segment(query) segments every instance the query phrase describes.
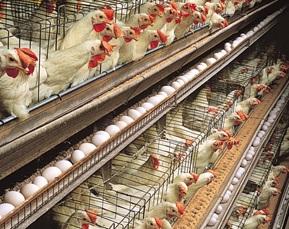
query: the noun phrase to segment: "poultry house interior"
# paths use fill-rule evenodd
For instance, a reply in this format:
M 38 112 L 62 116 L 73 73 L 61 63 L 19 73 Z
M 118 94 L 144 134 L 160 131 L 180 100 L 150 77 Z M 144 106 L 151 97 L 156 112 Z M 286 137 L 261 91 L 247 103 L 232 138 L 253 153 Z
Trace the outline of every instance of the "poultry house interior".
M 289 228 L 289 116 L 289 43 L 288 24 L 289 18 L 288 3 L 284 0 L 181 0 L 175 1 L 81 0 L 0 0 L 0 225 L 0 229 L 110 229 L 114 228 L 145 229 L 238 229 Z

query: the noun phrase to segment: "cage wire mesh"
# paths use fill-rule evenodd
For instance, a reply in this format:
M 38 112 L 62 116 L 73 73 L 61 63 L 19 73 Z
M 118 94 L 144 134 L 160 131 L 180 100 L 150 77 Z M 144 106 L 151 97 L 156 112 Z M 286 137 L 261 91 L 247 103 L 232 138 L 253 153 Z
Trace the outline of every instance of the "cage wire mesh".
M 267 180 L 269 174 L 273 165 L 274 158 L 276 157 L 283 138 L 286 132 L 288 123 L 287 122 L 288 120 L 281 121 L 285 118 L 284 114 L 282 118 L 278 124 L 276 128 L 269 141 L 263 149 L 259 160 L 256 166 L 253 170 L 242 192 L 238 197 L 234 205 L 232 213 L 227 223 L 228 227 L 234 229 L 238 229 L 243 228 L 246 221 L 253 213 L 257 209 L 258 197 L 262 188 Z

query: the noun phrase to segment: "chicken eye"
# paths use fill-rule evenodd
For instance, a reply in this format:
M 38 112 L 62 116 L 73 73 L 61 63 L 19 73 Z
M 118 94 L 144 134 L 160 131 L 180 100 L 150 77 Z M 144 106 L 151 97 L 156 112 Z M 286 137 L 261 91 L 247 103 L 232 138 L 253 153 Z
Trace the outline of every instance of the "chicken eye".
M 174 209 L 171 211 L 175 213 L 177 211 Z
M 151 221 L 150 225 L 153 226 L 154 225 Z
M 101 15 L 98 17 L 101 19 L 103 19 L 103 16 Z
M 111 29 L 107 27 L 106 30 L 109 31 Z
M 8 60 L 12 62 L 13 62 L 17 61 L 12 57 L 9 57 Z
M 133 33 L 131 32 L 129 32 L 129 35 L 133 35 Z
M 146 19 L 145 17 L 144 21 L 148 21 L 147 17 Z
M 157 12 L 157 9 L 155 7 L 154 11 Z
M 158 38 L 158 36 L 156 35 L 153 36 L 156 38 Z

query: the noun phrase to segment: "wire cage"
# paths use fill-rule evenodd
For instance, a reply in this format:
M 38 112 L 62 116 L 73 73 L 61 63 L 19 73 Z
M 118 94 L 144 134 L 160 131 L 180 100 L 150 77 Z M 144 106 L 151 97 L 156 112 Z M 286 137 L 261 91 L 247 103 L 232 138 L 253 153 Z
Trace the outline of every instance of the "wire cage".
M 231 215 L 227 223 L 228 227 L 233 229 L 242 228 L 247 220 L 253 213 L 257 208 L 258 201 L 258 197 L 262 188 L 267 180 L 269 174 L 273 165 L 274 159 L 277 155 L 278 150 L 281 144 L 283 138 L 286 132 L 287 122 L 279 122 L 275 130 L 266 146 L 262 149 L 262 153 L 255 168 L 253 170 L 246 185 L 236 201 Z

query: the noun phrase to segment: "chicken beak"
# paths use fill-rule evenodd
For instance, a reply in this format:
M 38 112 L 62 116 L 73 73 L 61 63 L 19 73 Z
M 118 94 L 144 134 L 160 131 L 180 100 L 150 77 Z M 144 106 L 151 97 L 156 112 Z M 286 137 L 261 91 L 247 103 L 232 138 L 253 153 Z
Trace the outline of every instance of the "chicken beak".
M 270 223 L 272 220 L 272 218 L 268 216 L 265 218 L 265 223 Z
M 110 56 L 110 54 L 111 54 L 113 50 L 113 46 L 108 43 L 109 42 L 103 41 L 102 40 L 100 48 L 103 50 L 106 55 Z
M 162 31 L 158 30 L 157 31 L 158 35 L 162 43 L 166 43 L 167 41 L 167 37 L 168 39 L 167 35 L 165 35 Z
M 196 184 L 197 180 L 198 182 L 199 176 L 199 175 L 195 173 L 191 173 L 192 176 Z
M 178 203 L 177 201 L 176 206 L 180 215 L 183 215 L 185 211 L 185 205 L 183 203 L 179 202 Z
M 155 218 L 156 226 L 157 224 L 158 228 L 162 228 L 163 226 L 163 220 L 159 218 Z
M 115 38 L 119 38 L 123 36 L 123 33 L 120 27 L 116 24 L 114 24 L 113 27 Z
M 152 26 L 155 20 L 155 17 L 153 15 L 149 15 L 149 19 L 151 23 Z
M 206 16 L 203 14 L 201 14 L 201 18 L 203 23 L 207 22 L 206 21 Z
M 95 210 L 91 209 L 87 209 L 86 212 L 86 213 L 91 223 L 96 223 L 97 218 L 97 214 Z

